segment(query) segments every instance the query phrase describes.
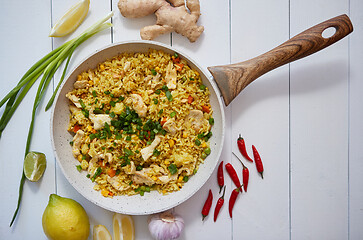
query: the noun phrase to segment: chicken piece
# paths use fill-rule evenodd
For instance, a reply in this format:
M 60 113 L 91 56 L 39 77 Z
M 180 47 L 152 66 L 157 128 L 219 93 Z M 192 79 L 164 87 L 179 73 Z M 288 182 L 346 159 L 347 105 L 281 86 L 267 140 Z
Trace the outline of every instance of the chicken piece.
M 173 63 L 171 62 L 170 61 L 166 69 L 166 73 L 165 80 L 167 83 L 167 87 L 170 89 L 174 89 L 176 88 L 177 78 L 177 72 L 175 68 L 173 67 Z
M 97 169 L 96 165 L 99 161 L 100 159 L 104 159 L 105 155 L 101 153 L 97 153 L 89 162 L 88 168 L 87 170 L 90 175 L 90 177 L 94 177 L 93 176 Z
M 145 161 L 151 157 L 153 153 L 154 150 L 159 143 L 160 143 L 161 139 L 159 136 L 155 136 L 155 138 L 153 142 L 148 146 L 142 149 L 141 148 L 140 154 L 141 152 L 142 157 L 144 160 Z
M 92 114 L 89 115 L 89 119 L 93 122 L 95 131 L 103 128 L 105 124 L 106 123 L 110 125 L 111 123 L 111 117 L 107 114 L 97 114 L 97 115 L 92 113 Z
M 191 122 L 193 128 L 197 131 L 199 131 L 202 127 L 204 124 L 208 124 L 208 122 L 204 117 L 203 112 L 199 110 L 191 110 L 187 117 L 186 116 L 186 121 L 190 121 L 190 124 Z
M 137 94 L 130 94 L 130 97 L 132 101 L 133 109 L 137 112 L 140 117 L 146 117 L 147 107 L 144 102 L 141 96 Z
M 119 176 L 115 176 L 113 177 L 107 176 L 106 180 L 112 185 L 112 187 L 119 191 L 123 191 L 128 189 L 131 187 L 128 185 L 122 185 L 122 184 L 119 178 L 117 177 Z
M 181 129 L 178 129 L 175 122 L 171 119 L 170 119 L 166 121 L 163 126 L 163 130 L 164 128 L 165 130 L 173 135 L 179 130 Z
M 76 96 L 70 93 L 67 93 L 66 96 L 69 100 L 73 102 L 74 105 L 78 108 L 82 108 L 82 107 L 79 101 L 80 99 Z
M 125 71 L 123 72 L 127 72 L 130 68 L 131 66 L 131 62 L 127 61 L 129 62 L 126 62 L 123 70 Z
M 78 130 L 76 134 L 73 138 L 73 145 L 72 150 L 73 156 L 77 158 L 78 155 L 80 155 L 80 149 L 83 139 L 85 133 L 83 132 L 85 131 L 79 130 Z
M 130 161 L 130 165 L 129 167 L 125 167 L 124 170 L 127 174 L 135 174 L 136 170 L 136 169 L 135 165 L 133 161 Z
M 178 174 L 176 174 L 169 176 L 170 175 L 161 176 L 157 178 L 164 184 L 166 184 L 170 182 L 170 181 L 174 181 L 177 180 Z
M 106 153 L 104 158 L 108 163 L 112 163 L 113 159 L 113 157 L 111 153 Z
M 75 82 L 73 86 L 74 86 L 75 89 L 83 89 L 89 87 L 89 82 L 86 80 L 79 80 Z
M 136 171 L 132 178 L 133 183 L 138 184 L 144 184 L 149 185 L 149 186 L 154 184 L 155 182 L 152 178 L 147 175 L 147 174 L 150 170 L 150 168 L 145 168 L 140 171 Z
M 158 89 L 162 87 L 163 85 L 163 84 L 160 80 L 161 75 L 158 73 L 154 76 L 150 75 L 146 77 L 148 82 L 149 82 L 151 89 Z

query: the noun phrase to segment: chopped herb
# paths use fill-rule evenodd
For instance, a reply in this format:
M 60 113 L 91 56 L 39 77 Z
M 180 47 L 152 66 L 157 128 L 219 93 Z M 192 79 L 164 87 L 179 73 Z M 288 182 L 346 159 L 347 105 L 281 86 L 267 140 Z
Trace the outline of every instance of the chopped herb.
M 121 169 L 117 169 L 115 175 L 119 175 L 121 171 L 119 170 Z
M 173 98 L 171 93 L 168 89 L 165 93 L 166 96 L 169 101 L 172 101 L 173 99 Z
M 143 168 L 144 167 L 140 165 L 139 164 L 136 168 L 137 171 L 141 171 Z
M 86 160 L 86 155 L 82 155 L 82 160 Z
M 69 143 L 72 147 L 74 143 L 75 142 L 71 141 Z
M 153 74 L 154 76 L 157 75 L 157 71 L 156 73 L 155 69 L 151 69 L 152 76 Z
M 82 168 L 81 165 L 77 165 L 76 167 L 79 172 L 81 172 Z
M 105 113 L 108 114 L 111 112 L 108 110 L 106 110 Z
M 193 170 L 193 174 L 196 174 L 198 170 L 196 168 Z
M 158 114 L 161 115 L 163 113 L 163 109 L 161 109 Z
M 94 89 L 92 92 L 93 97 L 97 97 L 97 93 Z
M 153 154 L 154 156 L 158 156 L 162 153 L 156 149 L 154 149 Z
M 108 115 L 112 118 L 114 118 L 116 116 L 114 112 L 112 112 Z
M 188 78 L 192 81 L 196 80 L 192 77 Z
M 168 167 L 168 169 L 172 176 L 173 175 L 176 173 L 177 173 L 178 170 L 176 165 L 174 164 L 170 164 Z
M 110 97 L 113 98 L 115 97 L 114 94 L 110 94 Z
M 147 141 L 147 145 L 151 145 L 152 141 Z
M 89 178 L 90 178 L 90 174 L 87 174 L 86 177 Z
M 204 133 L 204 132 L 197 135 L 198 139 L 202 139 L 204 137 Z
M 171 118 L 175 117 L 176 113 L 174 110 L 171 114 L 170 112 L 170 116 Z
M 162 88 L 162 90 L 167 91 L 170 89 L 165 85 L 163 85 Z
M 92 180 L 93 183 L 97 177 L 102 173 L 102 171 L 101 167 L 98 167 L 96 170 L 96 171 L 91 180 Z
M 98 102 L 98 99 L 96 99 L 94 103 L 95 104 L 99 103 Z
M 81 111 L 83 115 L 87 118 L 89 117 L 89 111 L 85 109 L 84 109 Z
M 134 181 L 130 181 L 129 184 L 131 186 L 133 182 Z
M 79 102 L 81 106 L 83 109 L 86 108 L 86 107 L 83 101 L 81 100 L 83 99 L 79 99 Z
M 208 132 L 204 137 L 204 140 L 207 141 L 209 140 L 212 135 L 212 132 Z
M 189 178 L 188 176 L 184 176 L 183 179 L 184 182 L 188 182 Z
M 113 142 L 113 146 L 116 146 L 116 142 Z
M 110 105 L 113 107 L 115 107 L 115 102 L 114 101 L 110 101 Z
M 121 96 L 118 98 L 118 102 L 119 100 L 120 102 L 124 100 L 124 98 L 125 97 Z
M 110 90 L 109 92 L 108 90 L 104 92 L 104 94 L 109 95 L 110 94 Z
M 159 89 L 155 91 L 155 94 L 159 95 L 161 92 L 161 90 Z
M 126 139 L 126 141 L 131 141 L 131 136 L 127 136 Z
M 200 140 L 196 139 L 195 142 L 196 145 L 198 146 L 202 145 L 201 144 Z
M 205 90 L 206 88 L 206 86 L 202 84 L 199 86 L 200 90 Z
M 155 99 L 152 99 L 155 105 L 158 104 L 158 99 L 154 98 Z
M 178 58 L 179 57 L 178 53 L 175 52 L 174 55 L 175 58 Z
M 139 150 L 135 150 L 135 154 L 136 152 L 137 154 L 141 152 Z
M 104 112 L 104 111 L 98 108 L 95 108 L 94 112 L 93 110 L 93 113 L 98 114 L 103 114 Z
M 132 156 L 133 154 L 134 153 L 130 150 L 125 148 L 124 151 L 126 156 Z
M 214 125 L 214 118 L 210 117 L 209 120 L 208 120 L 210 125 Z

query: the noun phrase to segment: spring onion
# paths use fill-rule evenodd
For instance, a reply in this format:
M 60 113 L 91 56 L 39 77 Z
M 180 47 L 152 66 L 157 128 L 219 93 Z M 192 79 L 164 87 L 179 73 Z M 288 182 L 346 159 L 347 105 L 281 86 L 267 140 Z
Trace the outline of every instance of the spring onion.
M 0 108 L 6 103 L 5 109 L 0 119 L 0 137 L 5 128 L 19 105 L 32 86 L 41 75 L 43 76 L 39 84 L 33 106 L 31 121 L 28 133 L 25 152 L 25 157 L 29 151 L 33 130 L 36 112 L 37 109 L 53 76 L 63 62 L 67 60 L 63 70 L 62 76 L 45 109 L 48 110 L 52 105 L 57 92 L 61 84 L 64 79 L 67 68 L 74 51 L 79 45 L 97 33 L 112 26 L 111 22 L 110 24 L 105 22 L 112 17 L 113 13 L 112 12 L 85 31 L 78 37 L 67 42 L 49 53 L 33 65 L 23 76 L 18 83 L 0 102 Z M 20 183 L 18 200 L 16 209 L 10 224 L 11 227 L 18 213 L 22 197 L 22 192 L 25 181 L 25 176 L 23 172 Z

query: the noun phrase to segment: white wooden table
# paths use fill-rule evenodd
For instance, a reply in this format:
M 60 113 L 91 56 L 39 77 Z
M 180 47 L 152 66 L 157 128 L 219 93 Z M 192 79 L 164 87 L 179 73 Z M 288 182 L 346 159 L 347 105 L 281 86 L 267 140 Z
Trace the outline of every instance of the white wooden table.
M 232 155 L 232 150 L 237 152 L 236 141 L 239 133 L 243 134 L 251 155 L 250 144 L 255 144 L 260 151 L 265 167 L 264 180 L 258 175 L 253 164 L 246 163 L 250 170 L 250 190 L 238 199 L 232 221 L 228 215 L 228 201 L 222 209 L 218 221 L 214 223 L 211 215 L 202 223 L 200 211 L 211 187 L 214 194 L 213 209 L 219 196 L 215 172 L 201 190 L 174 210 L 184 218 L 186 225 L 182 239 L 363 239 L 363 147 L 363 105 L 363 80 L 363 0 L 262 0 L 252 1 L 230 0 L 201 0 L 201 17 L 198 23 L 205 26 L 205 31 L 198 41 L 193 43 L 177 34 L 167 34 L 155 40 L 168 44 L 186 53 L 200 64 L 203 68 L 245 60 L 265 52 L 311 26 L 344 13 L 350 16 L 354 26 L 354 32 L 347 38 L 314 55 L 282 67 L 263 76 L 244 90 L 226 110 L 226 137 L 221 159 L 234 165 L 241 177 L 241 166 Z M 58 72 L 37 113 L 31 150 L 44 152 L 47 157 L 47 168 L 42 180 L 36 183 L 26 182 L 20 211 L 14 225 L 10 229 L 9 224 L 16 205 L 26 139 L 31 115 L 31 110 L 36 90 L 34 86 L 16 112 L 0 139 L 0 239 L 45 239 L 41 222 L 41 218 L 51 192 L 74 199 L 82 204 L 90 217 L 91 225 L 102 224 L 112 231 L 111 222 L 113 213 L 96 206 L 84 198 L 67 182 L 55 160 L 50 141 L 50 111 L 44 113 L 44 107 L 60 77 Z M 1 0 L 0 17 L 0 73 L 0 99 L 13 88 L 28 68 L 44 55 L 78 34 L 111 11 L 116 11 L 112 21 L 114 27 L 95 36 L 79 47 L 70 64 L 69 71 L 85 57 L 97 49 L 114 42 L 139 39 L 139 29 L 154 22 L 155 16 L 132 20 L 123 18 L 117 8 L 117 0 L 109 1 L 92 0 L 87 18 L 73 34 L 63 38 L 53 39 L 48 37 L 51 26 L 76 0 L 55 0 L 11 1 Z M 147 227 L 147 216 L 134 216 L 137 239 L 151 239 Z M 234 186 L 225 173 L 228 195 Z

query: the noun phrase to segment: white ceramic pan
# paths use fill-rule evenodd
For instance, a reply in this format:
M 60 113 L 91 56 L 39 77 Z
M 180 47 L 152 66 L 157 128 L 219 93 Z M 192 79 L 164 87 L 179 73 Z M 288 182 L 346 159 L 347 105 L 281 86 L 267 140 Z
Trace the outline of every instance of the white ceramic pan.
M 285 64 L 312 54 L 338 41 L 353 31 L 353 27 L 347 15 L 342 15 L 317 25 L 305 31 L 272 50 L 260 56 L 245 62 L 230 65 L 207 68 L 212 74 L 217 84 L 211 79 L 209 74 L 190 58 L 184 54 L 164 44 L 148 41 L 132 41 L 113 44 L 105 47 L 95 52 L 79 64 L 67 77 L 57 96 L 51 119 L 51 126 L 52 144 L 56 158 L 66 178 L 76 190 L 89 200 L 97 205 L 114 212 L 135 215 L 151 214 L 169 209 L 185 201 L 198 191 L 209 178 L 217 164 L 222 150 L 224 139 L 224 128 L 225 122 L 223 106 L 220 96 L 222 94 L 226 106 L 250 83 L 260 76 L 269 71 Z M 163 195 L 153 191 L 142 196 L 138 195 L 130 196 L 116 196 L 112 198 L 105 198 L 97 191 L 93 190 L 94 185 L 86 176 L 86 171 L 78 172 L 76 168 L 77 160 L 73 158 L 70 142 L 73 136 L 66 131 L 69 121 L 69 101 L 65 96 L 67 92 L 71 91 L 78 74 L 92 68 L 96 68 L 99 63 L 125 52 L 147 52 L 150 48 L 160 50 L 171 54 L 178 53 L 180 57 L 186 60 L 191 68 L 197 70 L 201 75 L 203 84 L 207 86 L 211 93 L 210 99 L 215 123 L 212 129 L 213 135 L 210 140 L 212 152 L 200 167 L 198 173 L 191 177 L 181 190 L 167 195 Z M 322 32 L 329 27 L 335 28 L 335 34 L 328 38 L 322 38 Z

